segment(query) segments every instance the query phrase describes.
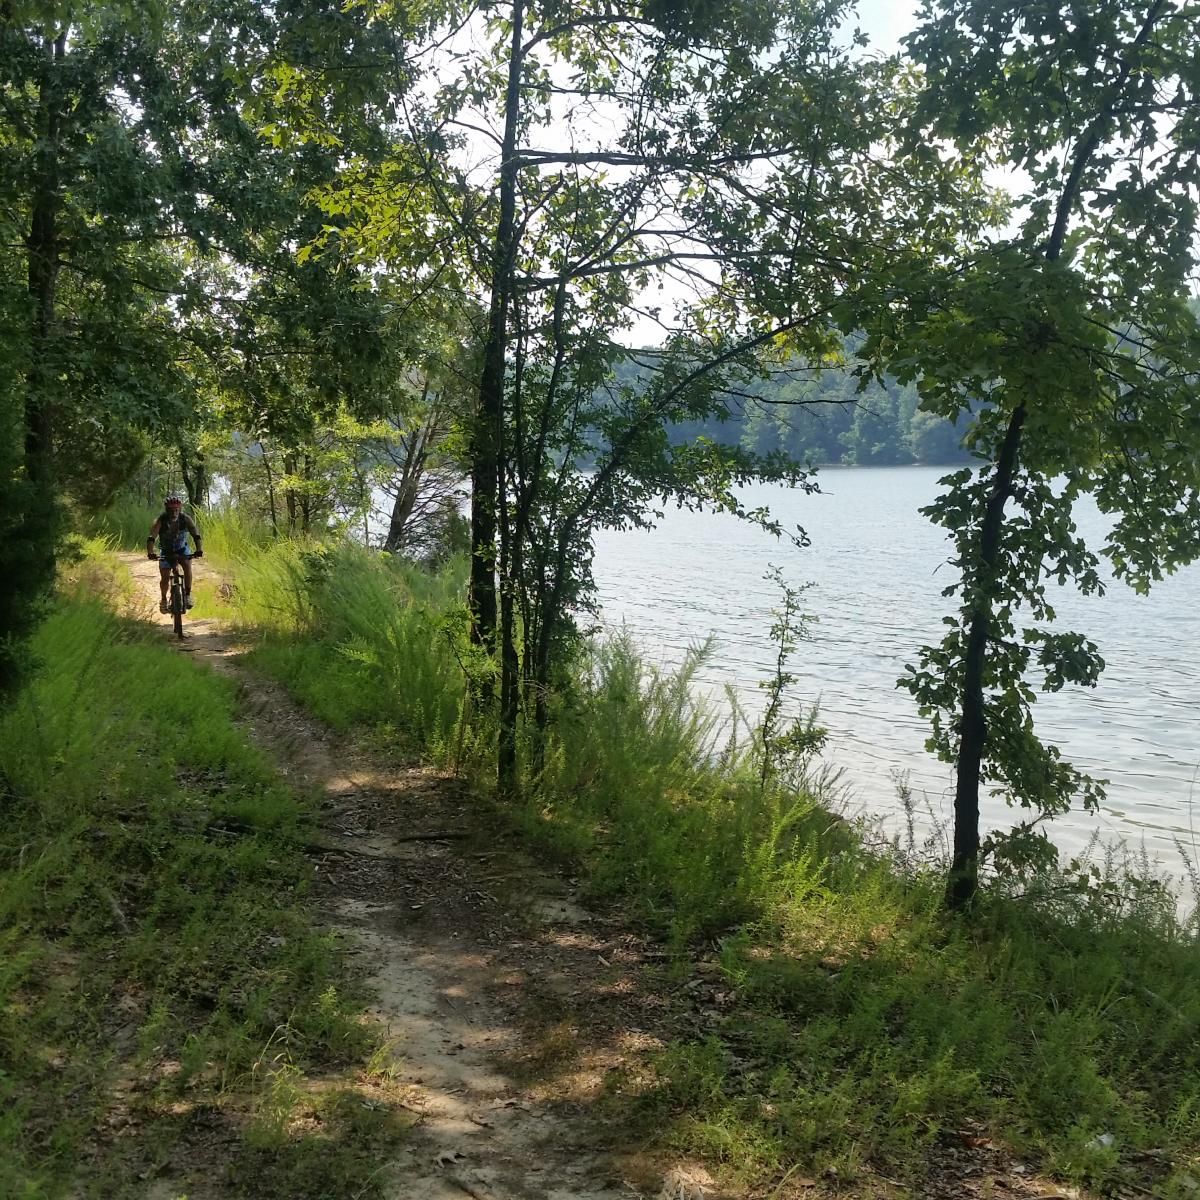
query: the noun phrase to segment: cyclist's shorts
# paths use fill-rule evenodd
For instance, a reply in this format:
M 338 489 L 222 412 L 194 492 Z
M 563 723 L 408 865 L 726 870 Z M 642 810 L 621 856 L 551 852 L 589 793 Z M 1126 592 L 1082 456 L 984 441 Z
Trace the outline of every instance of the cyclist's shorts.
M 192 558 L 191 552 L 187 550 L 180 550 L 170 557 L 160 554 L 159 561 L 160 570 L 165 572 L 171 570 L 172 558 L 177 558 L 182 560 Z

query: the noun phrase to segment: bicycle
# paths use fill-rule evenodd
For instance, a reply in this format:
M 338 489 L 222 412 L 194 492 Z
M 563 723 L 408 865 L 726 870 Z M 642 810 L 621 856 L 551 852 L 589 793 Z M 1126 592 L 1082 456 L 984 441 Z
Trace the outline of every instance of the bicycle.
M 185 582 L 181 564 L 183 558 L 179 555 L 173 555 L 169 557 L 170 567 L 169 590 L 169 611 L 172 617 L 173 629 L 176 636 L 180 639 L 184 638 L 183 627 L 183 614 L 185 610 L 186 602 Z
M 168 588 L 168 611 L 171 615 L 174 634 L 180 639 L 184 639 L 183 626 L 183 615 L 187 608 L 186 582 L 182 568 L 183 554 L 173 554 L 168 557 L 170 569 Z M 194 553 L 190 556 L 193 560 L 202 556 L 200 553 Z

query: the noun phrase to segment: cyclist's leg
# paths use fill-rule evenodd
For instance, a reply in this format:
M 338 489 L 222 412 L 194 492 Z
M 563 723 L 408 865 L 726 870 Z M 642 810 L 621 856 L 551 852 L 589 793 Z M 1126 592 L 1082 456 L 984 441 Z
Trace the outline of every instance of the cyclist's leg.
M 160 556 L 159 562 L 160 574 L 160 612 L 169 612 L 168 593 L 170 574 L 170 561 L 165 557 Z
M 182 567 L 184 576 L 185 592 L 185 605 L 190 608 L 192 605 L 192 567 L 190 555 L 182 556 Z

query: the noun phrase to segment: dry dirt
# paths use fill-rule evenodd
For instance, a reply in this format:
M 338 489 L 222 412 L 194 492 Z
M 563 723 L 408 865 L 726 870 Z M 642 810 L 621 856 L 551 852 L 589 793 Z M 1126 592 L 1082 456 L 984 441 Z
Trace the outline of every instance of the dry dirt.
M 702 1168 L 609 1148 L 606 1123 L 592 1111 L 607 1074 L 623 1066 L 630 1055 L 659 1044 L 664 1021 L 678 1017 L 656 983 L 662 954 L 616 922 L 589 914 L 573 897 L 572 882 L 542 869 L 482 812 L 462 783 L 427 769 L 382 767 L 294 705 L 280 686 L 246 669 L 236 637 L 217 620 L 188 618 L 180 649 L 212 669 L 237 679 L 245 727 L 297 786 L 320 793 L 321 819 L 311 847 L 322 919 L 342 934 L 375 999 L 370 1015 L 385 1029 L 394 1052 L 393 1080 L 415 1122 L 396 1161 L 379 1164 L 388 1195 L 401 1200 L 630 1200 L 638 1196 L 688 1200 L 721 1195 Z M 157 613 L 157 563 L 131 554 L 121 556 L 141 591 L 155 599 L 146 615 L 174 642 L 170 616 Z M 172 1196 L 171 1179 L 158 1180 L 152 1196 Z
M 459 781 L 426 769 L 384 765 L 292 704 L 282 687 L 248 669 L 234 633 L 213 619 L 187 620 L 184 642 L 175 642 L 168 616 L 157 614 L 157 564 L 130 553 L 121 557 L 147 599 L 146 614 L 180 650 L 238 681 L 243 722 L 296 786 L 318 792 L 321 816 L 311 845 L 321 919 L 342 935 L 375 1000 L 370 1015 L 386 1031 L 392 1051 L 390 1090 L 413 1120 L 399 1155 L 377 1167 L 390 1200 L 752 1200 L 747 1193 L 723 1192 L 703 1166 L 615 1145 L 622 1133 L 596 1110 L 606 1078 L 673 1036 L 693 1036 L 719 1024 L 732 998 L 713 963 L 698 962 L 682 987 L 665 982 L 662 953 L 614 916 L 590 913 L 576 900 L 572 880 L 538 865 Z M 923 1197 L 939 1200 L 1036 1197 L 1081 1200 L 1080 1193 L 1038 1177 L 986 1138 L 961 1134 L 934 1153 Z M 812 1181 L 792 1171 L 774 1188 L 752 1194 L 777 1200 L 835 1196 L 860 1200 L 910 1195 L 900 1183 L 875 1176 L 845 1188 L 834 1181 Z M 218 1185 L 222 1130 L 217 1126 L 196 1151 L 214 1165 L 208 1186 L 197 1189 L 195 1162 L 186 1182 L 160 1176 L 143 1200 L 230 1200 Z

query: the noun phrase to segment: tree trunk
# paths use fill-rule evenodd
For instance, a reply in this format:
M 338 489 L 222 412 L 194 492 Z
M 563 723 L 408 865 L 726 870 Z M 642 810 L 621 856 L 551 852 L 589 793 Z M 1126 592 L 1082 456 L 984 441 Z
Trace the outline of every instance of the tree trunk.
M 1013 411 L 998 460 L 980 534 L 979 553 L 982 593 L 971 618 L 964 668 L 963 700 L 955 795 L 953 857 L 947 885 L 946 902 L 952 908 L 962 908 L 974 898 L 978 888 L 979 820 L 979 791 L 981 764 L 988 737 L 984 712 L 983 679 L 1003 511 L 1012 489 L 1026 410 L 1023 401 Z M 1074 147 L 1071 167 L 1056 206 L 1054 223 L 1041 255 L 1048 264 L 1060 259 L 1066 240 L 1071 213 L 1077 203 L 1086 167 L 1100 145 L 1135 66 L 1135 52 L 1145 44 L 1159 18 L 1167 9 L 1166 0 L 1154 0 L 1095 116 Z
M 273 475 L 268 455 L 265 447 L 260 439 L 259 446 L 266 477 L 270 517 L 273 537 L 278 538 L 279 534 L 278 515 Z
M 39 144 L 37 148 L 29 234 L 27 240 L 28 291 L 32 302 L 29 368 L 25 404 L 25 450 L 27 475 L 36 484 L 49 486 L 51 477 L 53 381 L 56 375 L 52 343 L 59 256 L 58 217 L 60 208 L 58 146 L 61 124 L 57 86 L 58 67 L 65 54 L 65 32 L 54 39 L 46 36 L 43 46 L 47 60 L 39 91 Z
M 533 700 L 535 735 L 533 741 L 533 775 L 540 779 L 545 767 L 550 708 L 549 708 L 551 656 L 556 621 L 554 610 L 547 608 L 543 613 L 537 641 L 535 658 L 530 677 Z
M 179 457 L 181 473 L 190 504 L 195 508 L 207 508 L 209 489 L 209 478 L 206 462 L 202 454 L 198 452 L 192 457 L 182 444 L 179 448 Z
M 979 790 L 982 760 L 987 734 L 984 707 L 984 673 L 1004 507 L 1011 493 L 1026 411 L 1023 402 L 1013 411 L 997 463 L 981 529 L 979 548 L 980 572 L 979 599 L 971 615 L 964 665 L 963 694 L 954 811 L 953 856 L 947 885 L 946 902 L 952 908 L 962 908 L 974 898 L 978 887 L 979 825 Z
M 419 473 L 409 474 L 409 462 L 406 461 L 393 503 L 389 520 L 388 530 L 384 540 L 383 549 L 391 553 L 398 553 L 404 546 L 408 537 L 409 525 L 418 495 L 417 484 Z
M 519 663 L 515 640 L 514 595 L 519 566 L 508 515 L 507 496 L 504 484 L 504 468 L 502 463 L 498 491 L 501 536 L 499 549 L 501 685 L 497 767 L 497 787 L 500 798 L 515 798 L 519 789 L 517 742 L 520 679 Z
M 411 517 L 420 493 L 420 488 L 431 445 L 437 433 L 438 419 L 436 411 L 426 416 L 420 428 L 407 443 L 400 467 L 400 472 L 383 549 L 393 553 L 399 551 L 407 541 Z M 425 411 L 431 384 L 426 378 L 421 399 L 421 410 Z
M 39 93 L 39 132 L 27 249 L 27 284 L 32 310 L 29 341 L 29 361 L 24 404 L 24 455 L 26 476 L 31 486 L 25 518 L 26 535 L 37 542 L 31 556 L 30 591 L 37 592 L 49 587 L 54 574 L 54 524 L 53 409 L 57 375 L 54 339 L 55 303 L 59 256 L 60 171 L 58 157 L 61 125 L 58 69 L 65 55 L 66 34 L 53 38 L 46 36 L 43 44 L 46 60 Z
M 284 498 L 288 516 L 288 535 L 295 535 L 298 519 L 297 498 L 295 490 L 291 482 L 295 478 L 297 464 L 294 454 L 284 454 L 283 464 L 288 482 L 284 490 Z
M 521 46 L 524 0 L 514 0 L 508 82 L 505 99 L 505 125 L 499 181 L 500 213 L 492 252 L 492 275 L 488 330 L 484 350 L 477 411 L 472 440 L 471 499 L 472 550 L 470 597 L 473 641 L 495 657 L 497 625 L 496 548 L 498 490 L 503 451 L 503 425 L 507 343 L 507 322 L 516 249 L 515 214 L 518 163 L 516 155 L 517 128 L 520 109 Z M 486 677 L 480 683 L 481 699 L 494 695 L 493 683 Z
M 303 457 L 303 478 L 306 485 L 301 494 L 299 500 L 301 523 L 301 532 L 305 537 L 310 533 L 313 511 L 313 498 L 310 490 L 313 476 L 313 467 L 311 455 L 306 452 Z
M 540 613 L 536 642 L 532 649 L 534 657 L 531 674 L 534 697 L 534 718 L 536 733 L 534 741 L 534 775 L 540 777 L 545 765 L 546 738 L 549 724 L 549 702 L 554 642 L 559 622 L 563 615 L 563 599 L 566 565 L 573 529 L 573 522 L 568 522 L 560 533 L 555 550 L 553 565 L 553 582 L 546 588 L 544 561 L 538 571 L 542 593 Z M 527 647 L 527 655 L 532 651 Z

